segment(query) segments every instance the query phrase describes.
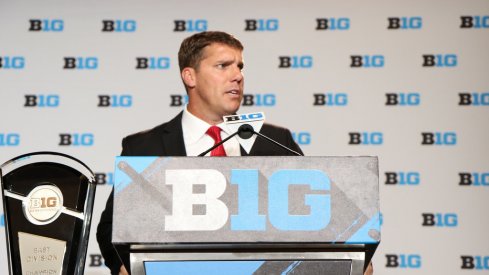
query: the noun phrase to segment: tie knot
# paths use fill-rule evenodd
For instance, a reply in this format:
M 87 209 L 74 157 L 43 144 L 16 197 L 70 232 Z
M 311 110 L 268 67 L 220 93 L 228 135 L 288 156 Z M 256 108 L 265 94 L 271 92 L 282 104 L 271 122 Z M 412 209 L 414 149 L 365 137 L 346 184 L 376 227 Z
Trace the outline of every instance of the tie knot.
M 214 125 L 209 128 L 206 133 L 213 139 L 216 143 L 222 141 L 220 133 L 222 129 L 219 127 Z

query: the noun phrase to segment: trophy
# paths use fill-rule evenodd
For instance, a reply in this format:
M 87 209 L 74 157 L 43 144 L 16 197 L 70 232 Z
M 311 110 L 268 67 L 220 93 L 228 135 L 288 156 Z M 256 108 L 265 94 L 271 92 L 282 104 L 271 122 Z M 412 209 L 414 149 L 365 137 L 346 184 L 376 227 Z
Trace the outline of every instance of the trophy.
M 25 275 L 42 274 L 83 274 L 96 187 L 93 174 L 87 166 L 75 158 L 63 154 L 51 152 L 38 152 L 20 156 L 8 161 L 0 166 L 0 175 L 4 208 L 6 238 L 7 242 L 10 274 L 21 274 Z

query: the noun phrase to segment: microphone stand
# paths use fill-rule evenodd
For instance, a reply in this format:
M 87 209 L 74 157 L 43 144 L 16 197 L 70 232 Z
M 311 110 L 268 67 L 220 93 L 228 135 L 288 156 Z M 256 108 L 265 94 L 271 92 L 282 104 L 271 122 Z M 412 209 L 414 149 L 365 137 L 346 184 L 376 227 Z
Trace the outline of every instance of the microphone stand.
M 298 156 L 302 156 L 304 155 L 300 153 L 287 147 L 272 139 L 258 132 L 256 132 L 252 126 L 248 124 L 244 124 L 239 127 L 237 131 L 229 136 L 223 140 L 197 156 L 202 157 L 204 156 L 211 151 L 224 143 L 228 140 L 236 135 L 238 135 L 243 139 L 248 139 L 252 137 L 254 133 L 255 134 L 260 137 L 294 154 Z
M 202 157 L 204 156 L 211 151 L 224 143 L 228 140 L 233 137 L 239 133 L 239 129 L 238 131 L 229 136 L 220 142 L 215 144 L 215 145 L 210 148 L 197 156 Z

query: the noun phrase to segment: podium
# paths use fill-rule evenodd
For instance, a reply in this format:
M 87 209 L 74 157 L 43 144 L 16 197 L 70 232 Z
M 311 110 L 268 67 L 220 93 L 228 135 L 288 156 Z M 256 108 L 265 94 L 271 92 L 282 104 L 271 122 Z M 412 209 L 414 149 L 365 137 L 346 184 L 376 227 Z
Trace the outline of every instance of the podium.
M 120 254 L 130 253 L 131 274 L 223 274 L 358 274 L 362 274 L 373 255 L 380 241 L 380 226 L 378 174 L 378 161 L 376 157 L 227 157 L 223 158 L 181 157 L 118 157 L 116 160 L 112 241 Z

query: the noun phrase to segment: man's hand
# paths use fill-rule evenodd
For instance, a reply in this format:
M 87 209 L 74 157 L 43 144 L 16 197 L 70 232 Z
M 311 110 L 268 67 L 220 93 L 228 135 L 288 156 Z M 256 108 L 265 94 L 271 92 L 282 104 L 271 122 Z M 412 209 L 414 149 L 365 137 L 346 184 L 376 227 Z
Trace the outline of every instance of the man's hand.
M 125 268 L 124 265 L 121 265 L 119 273 L 119 275 L 129 275 L 129 274 Z
M 364 273 L 364 275 L 373 275 L 373 266 L 371 262 L 370 262 L 367 268 Z

